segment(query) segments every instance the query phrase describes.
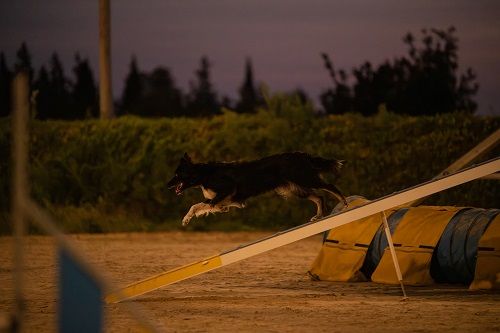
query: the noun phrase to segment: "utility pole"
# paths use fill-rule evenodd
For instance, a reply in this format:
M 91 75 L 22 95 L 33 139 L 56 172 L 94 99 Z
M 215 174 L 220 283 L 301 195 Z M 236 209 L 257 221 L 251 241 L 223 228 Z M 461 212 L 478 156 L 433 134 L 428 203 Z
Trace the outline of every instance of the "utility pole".
M 13 138 L 12 151 L 13 172 L 12 191 L 12 219 L 14 235 L 14 255 L 13 274 L 14 288 L 16 300 L 14 320 L 12 330 L 14 332 L 22 332 L 24 327 L 25 319 L 24 277 L 24 267 L 23 240 L 26 229 L 26 214 L 24 206 L 25 205 L 27 193 L 29 193 L 27 180 L 28 150 L 28 144 L 29 140 L 27 132 L 27 123 L 29 116 L 29 75 L 27 71 L 21 71 L 14 77 L 12 91 L 13 115 L 12 134 Z
M 110 53 L 111 55 L 110 30 L 110 0 L 99 0 L 99 73 L 100 81 L 99 85 L 100 99 L 100 119 L 109 119 L 114 118 L 113 104 L 111 82 L 111 60 Z

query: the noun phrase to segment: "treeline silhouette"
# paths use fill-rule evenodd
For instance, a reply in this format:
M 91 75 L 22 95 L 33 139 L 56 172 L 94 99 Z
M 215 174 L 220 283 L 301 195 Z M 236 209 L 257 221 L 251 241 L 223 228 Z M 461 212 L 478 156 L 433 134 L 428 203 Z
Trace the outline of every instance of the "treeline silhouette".
M 166 117 L 187 116 L 191 117 L 216 115 L 221 113 L 221 106 L 243 113 L 253 112 L 264 103 L 253 82 L 253 72 L 251 60 L 247 58 L 244 81 L 239 91 L 240 99 L 234 102 L 227 97 L 219 98 L 210 80 L 210 63 L 207 57 L 201 57 L 200 68 L 196 70 L 196 80 L 190 83 L 189 93 L 184 93 L 176 84 L 168 68 L 159 66 L 149 73 L 140 71 L 135 57 L 132 57 L 122 96 L 114 105 L 118 116 L 129 114 L 147 117 Z M 88 60 L 76 54 L 73 69 L 74 80 L 67 78 L 58 54 L 53 52 L 48 68 L 43 64 L 36 74 L 32 66 L 31 55 L 26 44 L 23 42 L 16 55 L 14 70 L 8 68 L 4 54 L 0 52 L 0 116 L 8 116 L 11 108 L 11 82 L 16 71 L 24 70 L 29 73 L 31 93 L 32 112 L 36 119 L 61 119 L 68 120 L 99 117 L 98 91 L 96 82 Z
M 459 111 L 474 113 L 478 107 L 473 98 L 480 86 L 475 82 L 476 76 L 470 67 L 458 77 L 458 39 L 455 35 L 456 29 L 450 26 L 447 30 L 431 29 L 423 29 L 420 44 L 417 44 L 415 37 L 409 32 L 403 39 L 408 48 L 408 54 L 390 61 L 385 62 L 375 69 L 370 62 L 366 62 L 358 68 L 353 68 L 351 80 L 344 70 L 336 70 L 327 54 L 322 54 L 325 66 L 333 82 L 333 87 L 322 93 L 320 97 L 322 105 L 326 113 L 335 114 L 342 114 L 350 112 L 359 112 L 366 116 L 375 114 L 382 105 L 391 111 L 399 114 L 420 115 L 429 115 Z M 355 81 L 350 86 L 349 81 Z
M 408 54 L 375 67 L 367 61 L 358 68 L 353 68 L 350 76 L 344 69 L 337 70 L 326 53 L 322 54 L 325 67 L 332 81 L 332 86 L 319 95 L 322 107 L 317 113 L 338 114 L 356 112 L 366 116 L 376 114 L 382 107 L 399 114 L 420 115 L 429 115 L 456 111 L 475 112 L 477 107 L 474 97 L 478 90 L 475 73 L 469 68 L 462 74 L 458 75 L 458 39 L 455 35 L 455 28 L 451 27 L 446 30 L 423 29 L 419 43 L 410 32 L 402 39 L 408 48 Z M 195 72 L 195 80 L 190 83 L 188 93 L 177 87 L 169 68 L 159 67 L 148 73 L 140 71 L 137 60 L 133 55 L 122 94 L 115 104 L 115 111 L 118 116 L 129 114 L 147 117 L 204 117 L 220 114 L 222 106 L 240 113 L 251 113 L 264 104 L 263 98 L 256 87 L 251 60 L 246 60 L 244 78 L 239 90 L 238 100 L 234 101 L 227 97 L 220 97 L 210 80 L 210 61 L 205 55 L 201 58 L 199 67 Z M 0 116 L 8 116 L 11 108 L 11 83 L 14 73 L 21 70 L 28 71 L 31 85 L 32 116 L 38 119 L 63 119 L 67 120 L 99 117 L 98 91 L 95 79 L 88 60 L 76 54 L 72 69 L 74 80 L 67 78 L 57 52 L 52 55 L 48 68 L 44 65 L 35 73 L 27 45 L 23 42 L 17 53 L 13 70 L 8 67 L 4 53 L 0 52 Z M 299 96 L 305 104 L 311 101 L 304 91 L 298 90 L 292 93 Z
M 245 78 L 239 90 L 239 100 L 235 102 L 228 97 L 219 97 L 210 80 L 210 63 L 208 58 L 204 56 L 201 59 L 199 67 L 195 72 L 196 77 L 195 81 L 191 81 L 188 93 L 184 93 L 176 84 L 168 68 L 159 66 L 150 73 L 141 72 L 138 67 L 137 60 L 134 56 L 129 67 L 129 72 L 126 78 L 124 90 L 118 110 L 118 115 L 129 114 L 150 117 L 158 117 L 167 116 L 171 117 L 182 116 L 192 117 L 217 115 L 221 113 L 221 107 L 229 108 L 241 113 L 254 112 L 264 101 L 258 92 L 253 79 L 253 72 L 251 60 L 247 59 L 245 67 Z

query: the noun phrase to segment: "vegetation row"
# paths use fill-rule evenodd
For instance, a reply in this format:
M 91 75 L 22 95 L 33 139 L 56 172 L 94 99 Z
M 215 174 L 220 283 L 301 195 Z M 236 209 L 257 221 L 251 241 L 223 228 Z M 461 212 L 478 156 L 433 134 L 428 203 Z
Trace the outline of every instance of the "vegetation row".
M 196 162 L 247 160 L 285 151 L 302 151 L 317 155 L 348 160 L 337 184 L 346 195 L 360 195 L 373 199 L 430 179 L 500 126 L 500 118 L 478 117 L 463 113 L 416 117 L 398 115 L 382 110 L 374 117 L 364 117 L 359 114 L 335 115 L 316 117 L 312 105 L 303 103 L 300 97 L 277 94 L 267 98 L 266 106 L 251 114 L 238 114 L 225 109 L 220 115 L 209 118 L 177 118 L 147 119 L 128 116 L 109 121 L 100 120 L 66 121 L 30 121 L 30 169 L 31 191 L 34 198 L 52 212 L 68 232 L 97 232 L 170 229 L 180 228 L 180 220 L 192 204 L 202 200 L 201 190 L 189 190 L 179 197 L 167 189 L 166 185 L 183 153 L 188 152 Z M 303 223 L 314 214 L 314 205 L 298 200 L 283 200 L 272 193 L 249 201 L 247 208 L 192 221 L 191 229 L 226 230 L 259 229 L 280 229 Z M 429 204 L 487 207 L 498 207 L 500 188 L 494 181 L 479 180 L 442 193 L 427 200 Z M 10 161 L 11 138 L 10 119 L 5 117 L 0 123 L 0 209 L 2 232 L 9 231 L 8 220 L 11 166 Z M 499 155 L 498 149 L 489 155 Z

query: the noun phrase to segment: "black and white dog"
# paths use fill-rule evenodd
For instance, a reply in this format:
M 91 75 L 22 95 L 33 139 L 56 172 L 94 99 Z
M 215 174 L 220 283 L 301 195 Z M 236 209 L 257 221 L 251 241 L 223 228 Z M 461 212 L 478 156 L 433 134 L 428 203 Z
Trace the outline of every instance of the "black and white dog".
M 230 207 L 244 208 L 246 199 L 272 190 L 285 197 L 293 195 L 315 202 L 318 211 L 311 221 L 317 220 L 323 216 L 324 201 L 322 197 L 316 194 L 313 190 L 325 190 L 347 206 L 347 201 L 335 185 L 324 182 L 320 177 L 320 173 L 330 172 L 338 176 L 344 160 L 326 159 L 299 152 L 293 152 L 269 156 L 255 161 L 222 163 L 218 162 L 200 163 L 193 163 L 190 157 L 186 154 L 182 157 L 173 177 L 167 184 L 169 188 L 174 188 L 178 196 L 186 189 L 200 186 L 206 201 L 193 205 L 183 219 L 182 224 L 187 225 L 192 218 L 219 212 L 227 212 Z

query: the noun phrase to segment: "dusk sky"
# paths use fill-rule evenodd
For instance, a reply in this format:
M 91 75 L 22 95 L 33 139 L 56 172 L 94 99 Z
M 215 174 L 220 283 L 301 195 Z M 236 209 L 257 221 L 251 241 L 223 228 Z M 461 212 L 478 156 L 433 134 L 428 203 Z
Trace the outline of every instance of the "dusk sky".
M 235 97 L 243 79 L 245 58 L 251 57 L 256 81 L 267 83 L 273 92 L 302 88 L 314 99 L 331 84 L 320 57 L 321 52 L 329 53 L 335 66 L 349 71 L 367 60 L 378 66 L 382 61 L 407 53 L 401 37 L 409 31 L 419 36 L 422 28 L 446 28 L 454 24 L 459 40 L 459 55 L 460 71 L 471 66 L 477 74 L 480 88 L 477 98 L 480 114 L 500 114 L 500 1 L 467 0 L 447 1 L 356 0 L 350 1 L 288 0 L 228 0 L 210 1 L 180 0 L 176 1 L 154 0 L 121 0 L 112 2 L 112 62 L 114 99 L 120 98 L 132 53 L 137 56 L 140 69 L 146 71 L 160 65 L 170 69 L 178 85 L 186 90 L 203 55 L 209 56 L 212 66 L 212 82 L 219 93 Z M 22 41 L 26 41 L 32 54 L 35 68 L 47 63 L 53 51 L 57 51 L 64 63 L 66 74 L 70 77 L 75 51 L 89 58 L 98 80 L 98 0 L 47 0 L 24 0 L 4 1 L 0 5 L 0 50 L 6 54 L 9 66 L 13 65 L 15 54 Z

